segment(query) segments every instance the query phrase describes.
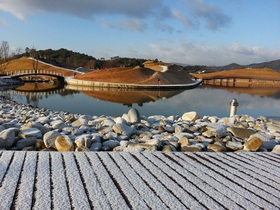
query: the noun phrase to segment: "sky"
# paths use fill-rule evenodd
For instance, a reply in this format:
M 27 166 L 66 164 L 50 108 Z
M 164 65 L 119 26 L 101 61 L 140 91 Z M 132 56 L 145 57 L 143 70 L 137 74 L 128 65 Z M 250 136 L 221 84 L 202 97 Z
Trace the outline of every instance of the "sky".
M 88 54 L 98 59 L 102 58 L 109 59 L 114 56 L 149 59 L 157 59 L 162 61 L 194 65 L 201 65 L 216 66 L 237 63 L 243 65 L 280 59 L 280 0 L 151 0 L 0 0 L 0 42 L 7 41 L 10 46 L 10 52 L 22 47 L 23 53 L 26 47 L 33 48 L 38 50 L 63 48 L 77 52 Z

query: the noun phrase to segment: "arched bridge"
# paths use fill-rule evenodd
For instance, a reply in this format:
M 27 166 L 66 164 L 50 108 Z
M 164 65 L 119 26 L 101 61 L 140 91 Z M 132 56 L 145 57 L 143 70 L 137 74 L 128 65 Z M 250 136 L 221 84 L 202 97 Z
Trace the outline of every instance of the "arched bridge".
M 42 75 L 56 77 L 60 79 L 64 79 L 65 76 L 64 73 L 59 72 L 55 71 L 47 70 L 41 70 L 37 69 L 39 70 L 19 70 L 11 71 L 6 73 L 8 77 L 15 78 L 26 76 L 35 75 Z

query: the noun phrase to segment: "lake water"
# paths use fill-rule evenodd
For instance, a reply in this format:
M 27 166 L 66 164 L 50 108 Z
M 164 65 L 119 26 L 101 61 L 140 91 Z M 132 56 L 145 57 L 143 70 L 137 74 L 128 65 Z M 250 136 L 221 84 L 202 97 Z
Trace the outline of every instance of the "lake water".
M 115 116 L 122 116 L 123 113 L 127 113 L 131 107 L 138 109 L 141 115 L 149 116 L 152 115 L 163 115 L 167 116 L 174 115 L 181 115 L 186 112 L 190 111 L 194 111 L 198 112 L 200 116 L 211 116 L 224 117 L 229 115 L 230 103 L 233 98 L 238 100 L 237 115 L 246 114 L 254 117 L 263 116 L 280 116 L 280 88 L 260 89 L 248 89 L 236 88 L 226 89 L 214 88 L 210 86 L 201 86 L 196 89 L 168 91 L 132 91 L 110 90 L 105 90 L 95 89 L 78 91 L 78 87 L 53 87 L 46 83 L 32 84 L 34 85 L 24 86 L 20 87 L 14 90 L 1 91 L 0 95 L 8 95 L 13 100 L 22 103 L 54 110 L 65 111 L 72 113 L 86 114 L 98 116 L 102 115 Z

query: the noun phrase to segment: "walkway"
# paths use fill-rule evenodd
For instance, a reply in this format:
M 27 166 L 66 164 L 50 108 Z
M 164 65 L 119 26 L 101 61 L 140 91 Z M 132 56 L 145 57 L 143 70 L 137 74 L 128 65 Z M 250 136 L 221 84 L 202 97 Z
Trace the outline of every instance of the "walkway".
M 2 151 L 0 155 L 0 209 L 109 209 L 244 209 L 279 209 L 280 203 L 280 154 L 272 153 L 166 153 L 155 152 L 151 153 L 133 153 L 99 152 L 77 153 L 67 152 L 63 153 L 55 152 L 24 152 Z
M 162 84 L 155 84 L 157 85 L 151 84 L 141 84 L 117 83 L 101 82 L 93 81 L 81 80 L 75 79 L 71 77 L 65 77 L 65 81 L 68 85 L 79 86 L 97 87 L 106 88 L 110 88 L 129 89 L 189 89 L 194 88 L 198 86 L 202 83 L 202 79 L 195 80 L 191 83 L 183 84 L 170 84 L 166 85 Z

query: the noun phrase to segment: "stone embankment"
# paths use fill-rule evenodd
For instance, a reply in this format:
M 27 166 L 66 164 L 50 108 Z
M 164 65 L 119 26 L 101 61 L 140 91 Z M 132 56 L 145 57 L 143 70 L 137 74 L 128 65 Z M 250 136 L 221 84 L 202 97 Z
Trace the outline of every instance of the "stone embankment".
M 131 152 L 154 151 L 173 152 L 177 151 L 186 152 L 239 152 L 243 151 L 260 152 L 280 152 L 280 122 L 263 117 L 254 118 L 246 115 L 220 118 L 213 116 L 205 116 L 200 119 L 196 112 L 189 112 L 185 113 L 181 116 L 163 116 L 159 115 L 146 117 L 140 115 L 136 109 L 130 109 L 129 112 L 121 117 L 99 116 L 94 116 L 75 114 L 59 111 L 55 111 L 23 105 L 0 97 L 0 149 L 4 150 L 47 151 L 108 151 Z

